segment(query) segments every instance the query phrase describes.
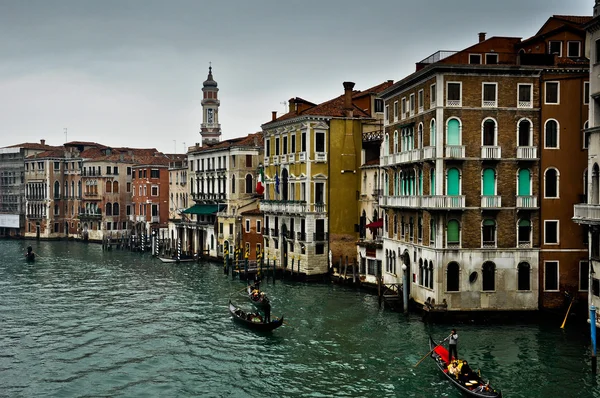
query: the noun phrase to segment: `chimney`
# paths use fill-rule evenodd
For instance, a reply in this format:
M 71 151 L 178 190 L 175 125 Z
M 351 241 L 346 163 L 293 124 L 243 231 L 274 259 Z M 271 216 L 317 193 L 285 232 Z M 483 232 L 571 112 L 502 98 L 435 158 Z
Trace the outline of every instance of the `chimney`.
M 295 99 L 294 98 L 290 98 L 288 102 L 288 112 L 291 113 L 295 113 L 296 111 Z
M 40 141 L 41 145 L 45 145 L 45 139 L 41 139 Z
M 277 111 L 272 111 L 272 121 L 275 121 L 277 118 Z
M 343 82 L 344 92 L 344 109 L 347 117 L 352 117 L 353 115 L 352 97 L 353 91 L 355 84 L 354 82 Z
M 486 40 L 486 32 L 481 32 L 478 34 L 479 38 L 479 43 L 480 43 Z

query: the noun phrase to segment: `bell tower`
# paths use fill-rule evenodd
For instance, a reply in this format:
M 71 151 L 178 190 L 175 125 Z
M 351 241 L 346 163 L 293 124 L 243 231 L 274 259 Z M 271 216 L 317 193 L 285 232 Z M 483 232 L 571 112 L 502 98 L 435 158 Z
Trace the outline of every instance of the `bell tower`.
M 203 94 L 203 98 L 201 102 L 202 106 L 203 116 L 200 133 L 202 137 L 202 146 L 209 146 L 220 142 L 221 130 L 218 118 L 218 110 L 220 103 L 218 96 L 218 91 L 217 82 L 213 79 L 212 70 L 212 66 L 209 66 L 209 73 L 206 81 L 204 81 L 202 90 Z

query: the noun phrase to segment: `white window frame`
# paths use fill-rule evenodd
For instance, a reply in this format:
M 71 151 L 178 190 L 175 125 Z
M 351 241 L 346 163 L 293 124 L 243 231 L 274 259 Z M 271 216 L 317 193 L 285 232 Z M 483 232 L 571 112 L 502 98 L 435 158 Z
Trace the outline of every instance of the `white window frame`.
M 560 50 L 558 54 L 557 55 L 558 57 L 562 57 L 563 49 L 563 42 L 559 40 L 549 40 L 548 43 L 548 54 L 556 54 L 551 52 L 551 43 L 560 43 Z
M 485 61 L 486 65 L 495 65 L 499 64 L 499 54 L 497 53 L 486 53 L 485 56 Z M 497 62 L 493 63 L 488 62 L 488 56 L 494 56 L 496 57 L 496 61 Z
M 548 261 L 544 261 L 544 278 L 543 291 L 548 292 L 556 292 L 560 291 L 560 262 L 557 260 L 550 260 Z M 557 276 L 557 290 L 546 290 L 546 282 L 545 284 L 547 274 L 546 265 L 548 263 L 556 263 L 557 265 L 556 274 L 557 272 L 556 278 Z
M 418 113 L 422 113 L 424 110 L 424 90 L 422 89 L 420 89 L 417 94 L 417 99 Z
M 491 145 L 484 145 L 484 126 L 486 121 L 490 120 L 494 122 L 494 144 L 492 145 L 491 146 L 498 146 L 498 124 L 497 120 L 492 117 L 486 117 L 483 121 L 482 119 L 481 128 L 481 146 L 489 146 Z
M 543 191 L 544 199 L 550 199 L 554 200 L 556 199 L 560 199 L 560 171 L 555 167 L 549 167 L 544 170 L 543 176 L 544 180 Z M 546 182 L 547 184 L 546 178 L 547 172 L 550 170 L 555 170 L 556 172 L 556 186 L 557 196 L 553 197 L 547 197 L 546 194 Z
M 567 41 L 567 57 L 572 58 L 577 58 L 581 57 L 581 41 L 578 41 L 575 40 L 571 41 Z M 569 54 L 569 48 L 571 43 L 576 43 L 578 46 L 578 52 L 576 56 L 573 56 Z
M 430 85 L 430 101 L 431 107 L 435 107 L 436 105 L 436 85 L 435 83 Z
M 560 105 L 560 82 L 558 81 L 547 81 L 545 82 L 544 83 L 544 104 L 549 105 Z M 549 82 L 551 84 L 556 84 L 557 86 L 557 103 L 547 102 L 547 92 Z
M 560 220 L 544 220 L 544 245 L 559 245 L 560 243 Z M 547 239 L 547 225 L 550 223 L 556 223 L 556 236 L 557 242 L 547 242 L 546 237 Z
M 560 124 L 557 119 L 549 118 L 544 122 L 543 131 L 542 130 L 543 136 L 543 145 L 544 149 L 560 149 Z M 548 147 L 546 141 L 546 127 L 547 123 L 552 120 L 556 122 L 557 126 L 557 146 L 555 147 Z
M 589 94 L 590 92 L 590 85 L 589 81 L 587 81 L 583 83 L 583 103 L 584 105 L 588 105 L 590 96 Z M 586 92 L 587 90 L 587 94 L 586 96 Z
M 481 65 L 482 63 L 482 55 L 480 54 L 469 53 L 468 56 L 468 63 L 474 65 Z M 472 63 L 471 61 L 471 57 L 477 57 L 479 58 L 479 62 L 477 63 Z
M 384 110 L 384 125 L 388 125 L 389 123 L 389 104 L 386 104 Z
M 152 185 L 151 188 L 151 196 L 156 197 L 160 196 L 159 195 L 159 186 L 157 185 Z M 156 190 L 156 196 L 153 192 L 155 188 Z
M 517 107 L 520 108 L 533 108 L 533 84 L 531 83 L 518 83 L 517 86 Z M 519 97 L 520 90 L 520 86 L 529 86 L 530 90 L 530 100 L 527 105 L 527 101 L 521 101 Z
M 413 92 L 409 97 L 409 108 L 411 118 L 415 113 L 415 95 Z
M 498 107 L 498 83 L 496 82 L 482 82 L 482 91 L 481 89 L 482 95 L 482 99 L 481 106 L 485 108 L 494 108 Z M 485 85 L 489 85 L 494 86 L 495 90 L 495 98 L 492 105 L 491 101 L 487 101 L 487 105 L 484 96 Z
M 394 122 L 397 122 L 398 120 L 398 101 L 395 101 L 393 104 L 393 116 Z
M 262 227 L 261 222 L 261 221 L 262 220 L 258 219 L 256 221 L 256 233 L 258 234 L 262 234 L 261 225 Z
M 401 118 L 404 119 L 406 118 L 407 108 L 406 97 L 403 97 L 401 100 Z
M 245 219 L 245 233 L 250 233 L 250 219 Z
M 446 83 L 446 106 L 449 107 L 462 107 L 462 82 L 458 81 L 449 81 L 447 82 Z M 459 99 L 457 100 L 450 100 L 448 99 L 449 89 L 449 85 L 452 84 L 458 84 L 459 86 Z M 450 101 L 458 101 L 455 103 L 450 104 L 449 100 Z

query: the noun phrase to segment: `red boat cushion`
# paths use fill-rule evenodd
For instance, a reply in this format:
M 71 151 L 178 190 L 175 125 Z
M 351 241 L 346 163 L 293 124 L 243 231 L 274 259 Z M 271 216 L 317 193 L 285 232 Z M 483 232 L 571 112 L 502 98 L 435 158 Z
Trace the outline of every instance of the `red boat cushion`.
M 437 346 L 434 350 L 434 352 L 440 356 L 444 361 L 447 365 L 449 362 L 448 350 L 442 346 Z

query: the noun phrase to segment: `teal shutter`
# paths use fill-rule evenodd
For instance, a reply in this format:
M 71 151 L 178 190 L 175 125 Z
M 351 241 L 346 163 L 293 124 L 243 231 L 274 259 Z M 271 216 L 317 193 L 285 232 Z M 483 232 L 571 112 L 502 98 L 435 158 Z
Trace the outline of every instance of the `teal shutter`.
M 452 119 L 448 121 L 447 132 L 447 145 L 460 145 L 460 135 L 459 126 L 460 128 L 459 121 L 456 119 Z
M 452 196 L 458 196 L 460 191 L 459 186 L 460 188 L 460 180 L 459 182 L 460 177 L 458 169 L 454 168 L 448 169 L 447 180 L 447 195 Z
M 450 220 L 447 225 L 447 242 L 450 243 L 455 243 L 459 242 L 459 225 L 457 220 Z
M 495 195 L 495 173 L 493 169 L 488 169 L 483 170 L 483 195 L 486 196 L 491 196 Z
M 518 179 L 518 195 L 521 196 L 527 196 L 531 195 L 530 190 L 530 171 L 527 169 L 521 169 L 519 170 Z

